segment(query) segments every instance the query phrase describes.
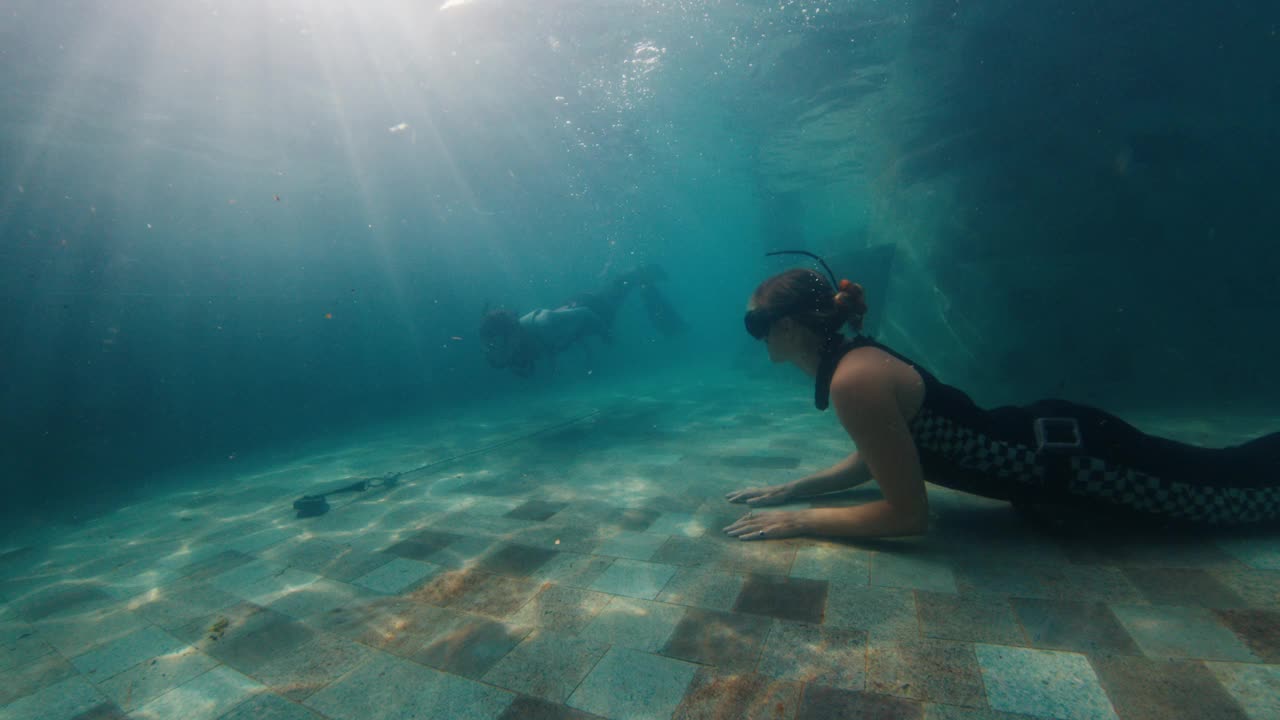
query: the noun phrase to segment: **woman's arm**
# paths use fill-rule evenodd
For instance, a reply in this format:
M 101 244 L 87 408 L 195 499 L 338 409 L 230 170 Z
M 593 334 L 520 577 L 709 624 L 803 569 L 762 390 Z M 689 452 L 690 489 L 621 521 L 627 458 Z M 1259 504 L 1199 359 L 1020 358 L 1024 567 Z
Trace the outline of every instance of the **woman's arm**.
M 872 479 L 872 475 L 867 465 L 856 450 L 840 462 L 827 469 L 788 483 L 792 498 L 804 498 L 847 489 L 864 484 Z
M 858 536 L 886 536 L 923 534 L 928 528 L 928 504 L 923 471 L 915 444 L 896 397 L 890 366 L 876 359 L 849 358 L 859 360 L 839 369 L 831 387 L 832 403 L 842 424 L 855 443 L 871 474 L 877 479 L 885 499 L 853 507 L 814 509 L 804 520 L 812 532 L 818 534 Z
M 725 498 L 730 502 L 743 503 L 758 507 L 781 504 L 796 499 L 814 496 L 846 489 L 866 483 L 872 478 L 866 465 L 855 451 L 842 461 L 827 469 L 802 478 L 778 485 L 763 487 L 754 487 L 728 493 Z
M 798 511 L 750 514 L 725 529 L 729 534 L 745 540 L 780 538 L 804 534 L 855 537 L 883 537 L 924 534 L 928 525 L 928 506 L 923 473 L 916 448 L 894 394 L 894 383 L 888 367 L 877 359 L 873 362 L 843 363 L 831 387 L 832 401 L 842 424 L 858 447 L 858 459 L 880 486 L 885 499 L 852 507 L 807 509 Z

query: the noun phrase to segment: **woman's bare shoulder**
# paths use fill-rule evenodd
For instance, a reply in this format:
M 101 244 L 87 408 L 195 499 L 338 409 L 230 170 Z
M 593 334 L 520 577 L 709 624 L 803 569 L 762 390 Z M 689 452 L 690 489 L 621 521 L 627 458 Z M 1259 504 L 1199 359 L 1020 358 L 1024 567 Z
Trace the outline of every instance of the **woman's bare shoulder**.
M 832 379 L 831 388 L 831 399 L 838 412 L 852 411 L 857 406 L 887 411 L 891 403 L 903 416 L 912 417 L 923 400 L 923 382 L 919 373 L 910 365 L 878 348 L 864 347 L 849 352 L 841 361 Z

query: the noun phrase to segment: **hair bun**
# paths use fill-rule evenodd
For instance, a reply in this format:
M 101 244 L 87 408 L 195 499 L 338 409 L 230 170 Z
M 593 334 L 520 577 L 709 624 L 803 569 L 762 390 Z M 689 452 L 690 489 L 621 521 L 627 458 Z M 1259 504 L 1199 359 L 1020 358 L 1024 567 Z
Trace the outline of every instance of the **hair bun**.
M 864 289 L 861 285 L 842 279 L 839 283 L 840 291 L 836 294 L 835 301 L 837 305 L 845 309 L 848 316 L 848 323 L 857 330 L 861 330 L 863 325 L 863 318 L 868 311 Z

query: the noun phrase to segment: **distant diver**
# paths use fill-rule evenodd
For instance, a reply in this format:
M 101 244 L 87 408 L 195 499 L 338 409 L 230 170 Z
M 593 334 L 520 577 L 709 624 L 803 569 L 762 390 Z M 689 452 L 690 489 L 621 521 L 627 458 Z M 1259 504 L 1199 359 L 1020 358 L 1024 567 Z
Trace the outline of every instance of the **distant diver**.
M 831 282 L 809 269 L 793 269 L 764 280 L 751 297 L 744 321 L 749 335 L 764 342 L 773 362 L 791 362 L 816 379 L 815 404 L 820 411 L 831 404 L 857 450 L 831 468 L 785 484 L 729 492 L 726 500 L 756 506 L 776 505 L 861 485 L 875 478 L 884 498 L 855 506 L 749 513 L 724 530 L 742 540 L 775 539 L 798 535 L 866 537 L 926 534 L 930 521 L 926 482 L 1009 503 L 1040 521 L 1106 521 L 1111 527 L 1261 524 L 1280 520 L 1280 432 L 1228 448 L 1204 448 L 1149 435 L 1108 412 L 1063 400 L 1049 399 L 1025 405 L 982 409 L 961 390 L 943 383 L 908 358 L 860 333 L 868 309 L 862 287 L 845 280 Z M 850 340 L 840 332 L 846 323 L 856 332 Z
M 665 336 L 675 336 L 685 331 L 686 323 L 655 285 L 668 277 L 660 266 L 649 264 L 617 276 L 605 288 L 580 294 L 555 309 L 534 309 L 520 316 L 508 309 L 485 310 L 480 327 L 480 335 L 488 362 L 493 368 L 508 369 L 520 377 L 531 377 L 539 363 L 553 361 L 556 355 L 591 336 L 611 344 L 613 323 L 619 307 L 632 290 L 638 290 L 648 316 L 655 328 Z

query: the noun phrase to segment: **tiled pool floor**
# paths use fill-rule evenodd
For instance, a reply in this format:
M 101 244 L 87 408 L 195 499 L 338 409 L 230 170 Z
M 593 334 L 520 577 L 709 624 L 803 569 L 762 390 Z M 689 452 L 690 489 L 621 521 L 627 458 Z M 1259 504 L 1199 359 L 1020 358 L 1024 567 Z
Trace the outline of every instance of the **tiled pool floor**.
M 226 470 L 218 481 L 164 494 L 78 526 L 55 528 L 0 544 L 0 720 L 145 719 L 396 720 L 411 718 L 924 718 L 928 720 L 1280 718 L 1280 533 L 1180 535 L 1038 528 L 1000 504 L 931 488 L 933 531 L 924 539 L 853 543 L 801 539 L 747 544 L 719 532 L 744 510 L 722 500 L 729 489 L 785 481 L 833 463 L 850 450 L 833 418 L 805 408 L 803 392 L 742 399 L 730 389 L 671 387 L 662 391 L 543 402 L 489 423 L 482 413 L 385 430 L 279 462 Z M 600 414 L 409 476 L 396 486 L 336 498 L 323 517 L 296 520 L 290 505 L 299 495 L 501 443 L 580 416 L 588 409 Z M 827 502 L 858 502 L 877 496 L 872 487 Z

